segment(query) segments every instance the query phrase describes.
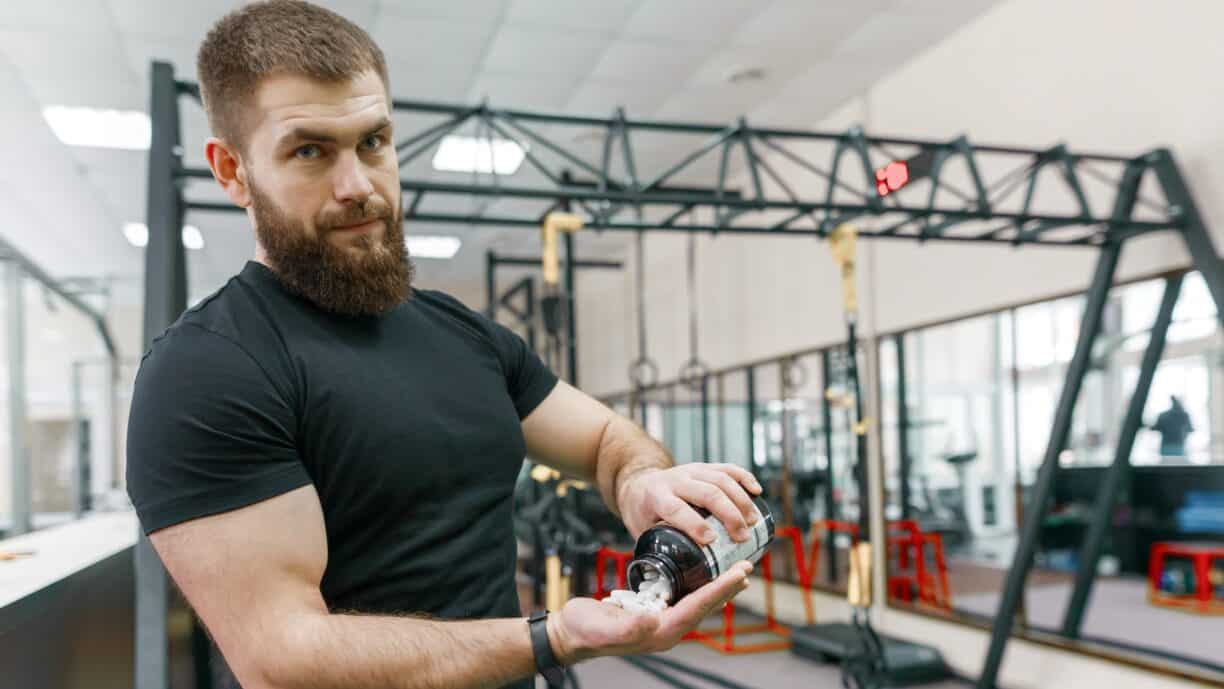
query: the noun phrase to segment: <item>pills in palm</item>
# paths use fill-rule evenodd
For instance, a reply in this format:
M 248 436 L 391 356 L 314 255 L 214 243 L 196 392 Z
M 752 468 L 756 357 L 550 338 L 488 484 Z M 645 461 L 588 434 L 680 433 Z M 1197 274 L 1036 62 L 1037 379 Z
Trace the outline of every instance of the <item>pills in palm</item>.
M 668 580 L 656 577 L 648 577 L 642 584 L 637 592 L 626 590 L 615 590 L 603 601 L 635 614 L 645 614 L 665 610 L 673 594 Z

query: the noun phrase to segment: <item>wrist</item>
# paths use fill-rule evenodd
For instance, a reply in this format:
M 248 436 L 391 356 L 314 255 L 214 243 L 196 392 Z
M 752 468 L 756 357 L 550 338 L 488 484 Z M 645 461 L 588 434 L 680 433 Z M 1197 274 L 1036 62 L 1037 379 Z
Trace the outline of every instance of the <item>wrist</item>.
M 625 501 L 631 494 L 634 485 L 642 478 L 650 474 L 664 470 L 660 467 L 651 466 L 641 468 L 631 471 L 628 475 L 618 478 L 616 499 L 618 508 L 622 515 L 625 513 L 624 509 L 626 505 Z
M 550 613 L 546 621 L 546 627 L 549 643 L 554 656 L 559 664 L 565 666 L 570 666 L 590 656 L 576 645 L 566 632 L 559 612 Z

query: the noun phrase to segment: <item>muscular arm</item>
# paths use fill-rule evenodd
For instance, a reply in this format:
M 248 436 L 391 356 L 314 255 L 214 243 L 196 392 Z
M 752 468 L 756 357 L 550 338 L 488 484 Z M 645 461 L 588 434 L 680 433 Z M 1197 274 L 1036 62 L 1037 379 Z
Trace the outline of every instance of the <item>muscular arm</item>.
M 670 468 L 675 464 L 665 449 L 634 422 L 617 414 L 596 400 L 562 381 L 558 383 L 552 392 L 523 422 L 523 430 L 531 457 L 564 473 L 596 484 L 604 501 L 612 512 L 619 517 L 623 492 L 630 478 L 639 473 Z
M 419 618 L 330 613 L 318 588 L 328 559 L 324 521 L 315 488 L 308 486 L 241 509 L 176 525 L 152 534 L 150 539 L 172 576 L 211 633 L 240 683 L 247 689 L 366 689 L 469 688 L 497 687 L 534 674 L 534 659 L 527 624 L 520 618 L 468 621 L 438 621 Z

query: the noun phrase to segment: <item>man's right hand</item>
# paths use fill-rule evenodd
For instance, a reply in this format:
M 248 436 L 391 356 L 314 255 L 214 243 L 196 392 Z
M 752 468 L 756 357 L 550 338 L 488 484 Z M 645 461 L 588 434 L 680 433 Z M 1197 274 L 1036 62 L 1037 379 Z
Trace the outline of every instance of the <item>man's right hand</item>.
M 559 613 L 550 616 L 548 624 L 549 639 L 555 655 L 561 664 L 568 665 L 599 656 L 620 656 L 660 652 L 674 647 L 688 632 L 693 630 L 707 617 L 748 587 L 747 575 L 752 571 L 752 564 L 744 560 L 714 581 L 687 595 L 676 604 L 659 613 L 634 614 L 612 605 L 589 598 L 571 599 Z

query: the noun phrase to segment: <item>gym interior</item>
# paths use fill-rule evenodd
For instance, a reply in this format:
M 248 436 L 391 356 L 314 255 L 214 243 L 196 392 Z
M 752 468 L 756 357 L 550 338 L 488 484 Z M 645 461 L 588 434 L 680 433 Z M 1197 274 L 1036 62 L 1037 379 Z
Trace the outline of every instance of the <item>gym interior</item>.
M 406 239 L 418 287 L 441 290 L 519 335 L 555 374 L 637 424 L 666 447 L 676 463 L 730 462 L 754 474 L 777 526 L 747 588 L 666 653 L 593 659 L 567 668 L 561 685 L 577 687 L 925 687 L 1171 689 L 1224 686 L 1224 205 L 1224 150 L 1214 118 L 1224 5 L 1210 0 L 1155 2 L 1016 0 L 331 0 L 320 3 L 366 30 L 387 56 Z M 243 1 L 68 0 L 0 5 L 0 91 L 3 95 L 0 254 L 0 390 L 0 675 L 4 688 L 222 689 L 215 646 L 140 530 L 125 484 L 129 407 L 142 357 L 161 332 L 224 285 L 255 253 L 249 221 L 214 182 L 203 152 L 209 133 L 196 72 L 196 52 L 209 26 Z M 522 614 L 624 589 L 635 540 L 590 484 L 525 459 L 513 494 Z

